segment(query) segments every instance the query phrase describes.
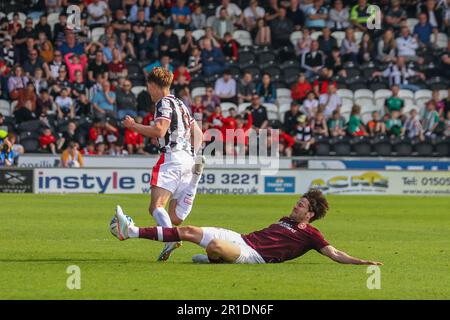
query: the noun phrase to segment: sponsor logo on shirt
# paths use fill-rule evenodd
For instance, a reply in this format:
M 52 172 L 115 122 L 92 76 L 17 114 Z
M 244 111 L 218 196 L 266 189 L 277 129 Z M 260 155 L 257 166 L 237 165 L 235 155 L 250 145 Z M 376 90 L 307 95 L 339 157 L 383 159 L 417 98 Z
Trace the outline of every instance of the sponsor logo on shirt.
M 278 224 L 279 225 L 282 227 L 287 229 L 293 233 L 295 233 L 298 231 L 296 230 L 288 223 L 284 221 L 279 221 Z

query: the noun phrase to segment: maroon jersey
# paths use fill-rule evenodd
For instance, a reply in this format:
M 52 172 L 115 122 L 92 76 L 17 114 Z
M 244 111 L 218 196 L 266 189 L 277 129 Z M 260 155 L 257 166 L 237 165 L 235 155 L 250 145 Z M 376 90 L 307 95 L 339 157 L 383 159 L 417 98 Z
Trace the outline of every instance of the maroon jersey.
M 242 235 L 242 237 L 247 244 L 260 254 L 263 259 L 268 263 L 277 263 L 296 258 L 303 255 L 310 250 L 314 249 L 318 251 L 329 244 L 318 230 L 307 223 L 304 228 L 299 228 L 298 223 L 287 217 L 283 217 L 276 223 L 262 230 L 251 233 L 247 235 Z

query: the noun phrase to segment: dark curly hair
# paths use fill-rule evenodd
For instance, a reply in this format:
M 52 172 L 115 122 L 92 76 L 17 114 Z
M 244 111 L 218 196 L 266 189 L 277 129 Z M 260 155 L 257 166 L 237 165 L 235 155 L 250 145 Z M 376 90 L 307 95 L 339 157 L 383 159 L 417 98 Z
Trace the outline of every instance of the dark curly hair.
M 317 189 L 312 189 L 307 192 L 301 197 L 308 199 L 310 206 L 311 210 L 314 212 L 314 216 L 311 218 L 310 222 L 323 218 L 326 214 L 329 207 L 327 199 L 326 199 L 321 191 Z

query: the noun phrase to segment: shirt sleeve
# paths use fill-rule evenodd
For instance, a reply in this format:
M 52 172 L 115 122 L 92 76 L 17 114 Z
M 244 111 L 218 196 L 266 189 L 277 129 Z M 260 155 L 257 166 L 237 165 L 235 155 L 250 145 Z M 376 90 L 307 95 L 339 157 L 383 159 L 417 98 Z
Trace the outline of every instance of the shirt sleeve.
M 329 244 L 324 238 L 322 234 L 317 230 L 312 234 L 311 241 L 313 249 L 319 251 L 323 248 L 329 245 Z
M 156 113 L 155 120 L 161 119 L 165 119 L 171 121 L 173 109 L 172 109 L 170 101 L 166 99 L 161 99 L 158 103 L 156 107 Z

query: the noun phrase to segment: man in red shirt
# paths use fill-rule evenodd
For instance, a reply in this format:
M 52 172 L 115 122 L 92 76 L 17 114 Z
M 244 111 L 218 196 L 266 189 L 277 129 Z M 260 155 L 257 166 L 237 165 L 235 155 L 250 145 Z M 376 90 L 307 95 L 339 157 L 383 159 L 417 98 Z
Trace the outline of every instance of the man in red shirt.
M 319 230 L 309 224 L 314 221 L 324 217 L 328 209 L 328 203 L 321 191 L 313 189 L 303 195 L 294 206 L 289 217 L 283 217 L 276 223 L 262 230 L 243 235 L 230 230 L 212 227 L 201 228 L 192 226 L 169 228 L 157 227 L 139 228 L 130 223 L 120 207 L 116 207 L 115 223 L 111 224 L 111 233 L 120 240 L 125 240 L 129 238 L 142 238 L 165 242 L 185 240 L 197 244 L 206 250 L 207 255 L 195 255 L 192 261 L 207 263 L 236 263 L 245 264 L 268 263 L 278 263 L 297 258 L 303 255 L 310 250 L 313 249 L 339 263 L 350 264 L 383 265 L 379 262 L 364 260 L 350 256 L 344 252 L 336 249 L 325 240 Z

